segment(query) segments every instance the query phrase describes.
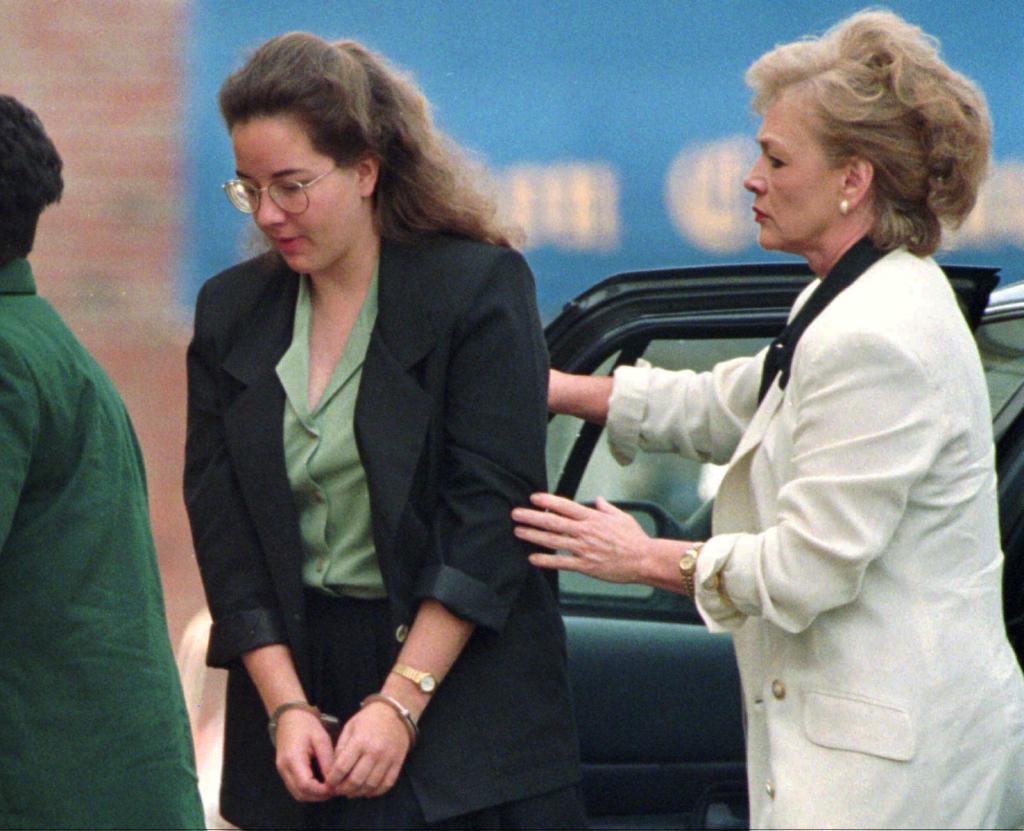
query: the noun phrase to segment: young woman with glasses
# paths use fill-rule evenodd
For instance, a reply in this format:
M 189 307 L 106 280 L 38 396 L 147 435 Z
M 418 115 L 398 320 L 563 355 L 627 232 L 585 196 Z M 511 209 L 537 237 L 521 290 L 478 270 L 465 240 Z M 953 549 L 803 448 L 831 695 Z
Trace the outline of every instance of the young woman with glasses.
M 512 533 L 509 509 L 544 487 L 547 362 L 530 272 L 456 151 L 433 127 L 425 99 L 410 81 L 357 43 L 294 33 L 268 40 L 221 87 L 220 104 L 234 149 L 237 176 L 224 186 L 232 205 L 251 216 L 273 250 L 213 277 L 200 291 L 188 359 L 189 395 L 185 496 L 213 623 L 207 661 L 229 670 L 221 812 L 240 827 L 575 828 L 586 822 L 577 796 L 578 751 L 565 668 L 564 633 L 552 591 Z

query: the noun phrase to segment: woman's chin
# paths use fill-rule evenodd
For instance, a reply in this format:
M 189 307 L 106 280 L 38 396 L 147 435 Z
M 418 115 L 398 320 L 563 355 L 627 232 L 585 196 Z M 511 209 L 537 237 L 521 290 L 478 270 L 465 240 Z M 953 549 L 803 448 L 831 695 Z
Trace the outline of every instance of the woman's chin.
M 789 241 L 782 239 L 778 236 L 762 229 L 758 239 L 759 246 L 764 250 L 792 254 L 799 257 L 803 257 L 804 248 Z
M 281 251 L 278 247 L 277 251 L 286 264 L 292 271 L 302 274 L 308 273 L 310 269 L 309 258 L 299 253 L 292 253 Z
M 758 243 L 761 248 L 768 251 L 773 251 L 782 250 L 781 246 L 781 242 L 778 237 L 766 229 L 762 225 L 758 237 Z

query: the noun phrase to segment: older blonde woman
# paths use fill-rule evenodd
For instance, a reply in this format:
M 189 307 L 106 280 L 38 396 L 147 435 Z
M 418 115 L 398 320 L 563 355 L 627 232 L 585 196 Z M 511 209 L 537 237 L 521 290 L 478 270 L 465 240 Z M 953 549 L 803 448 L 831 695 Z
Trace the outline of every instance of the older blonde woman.
M 743 685 L 752 825 L 759 827 L 1008 827 L 1024 823 L 1024 681 L 1006 637 L 1001 609 L 1001 555 L 989 405 L 979 357 L 949 285 L 933 259 L 944 225 L 960 223 L 972 207 L 990 155 L 990 123 L 980 91 L 940 60 L 933 40 L 892 13 L 855 14 L 822 37 L 781 46 L 759 59 L 747 72 L 763 122 L 757 137 L 761 152 L 747 179 L 762 247 L 802 255 L 819 278 L 798 300 L 786 331 L 761 354 L 719 365 L 704 375 L 631 366 L 603 379 L 553 374 L 548 406 L 607 424 L 613 449 L 624 463 L 640 449 L 673 452 L 729 465 L 716 500 L 712 538 L 702 543 L 648 538 L 631 518 L 602 500 L 592 509 L 543 493 L 513 513 L 520 538 L 574 555 L 534 554 L 533 563 L 622 582 L 640 582 L 692 595 L 709 628 L 733 632 Z

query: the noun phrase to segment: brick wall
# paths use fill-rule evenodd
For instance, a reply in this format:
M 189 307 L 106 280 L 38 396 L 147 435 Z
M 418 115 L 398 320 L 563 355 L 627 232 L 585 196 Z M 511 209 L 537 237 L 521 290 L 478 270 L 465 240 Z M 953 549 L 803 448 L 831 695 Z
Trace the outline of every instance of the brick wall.
M 111 376 L 129 407 L 146 458 L 152 516 L 170 623 L 175 644 L 188 618 L 204 607 L 180 493 L 185 401 L 184 354 L 188 338 L 189 312 L 176 305 L 174 283 L 180 239 L 182 82 L 188 0 L 0 0 L 0 92 L 18 97 L 40 115 L 65 162 L 65 194 L 61 202 L 44 213 L 32 258 L 40 293 L 48 297 Z

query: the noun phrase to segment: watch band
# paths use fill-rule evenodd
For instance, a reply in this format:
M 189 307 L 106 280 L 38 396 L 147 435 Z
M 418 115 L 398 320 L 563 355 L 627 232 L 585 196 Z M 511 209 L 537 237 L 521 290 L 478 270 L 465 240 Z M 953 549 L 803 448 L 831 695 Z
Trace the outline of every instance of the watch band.
M 417 685 L 421 691 L 429 695 L 433 693 L 437 686 L 437 679 L 429 672 L 418 670 L 402 663 L 396 663 L 391 671 L 411 681 Z
M 678 565 L 680 576 L 684 594 L 691 598 L 695 598 L 695 581 L 698 557 L 704 544 L 703 542 L 697 542 L 688 547 L 680 558 Z

